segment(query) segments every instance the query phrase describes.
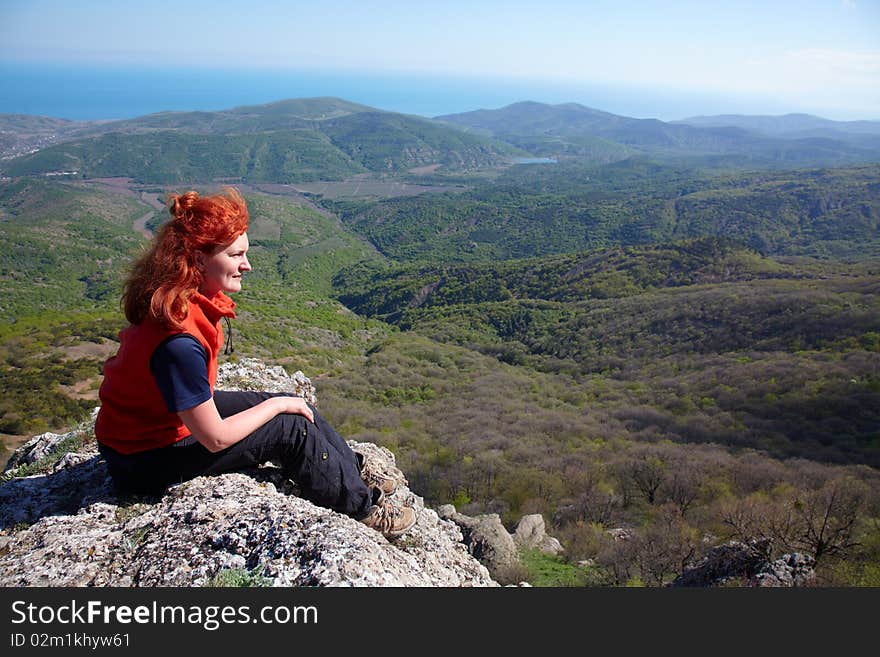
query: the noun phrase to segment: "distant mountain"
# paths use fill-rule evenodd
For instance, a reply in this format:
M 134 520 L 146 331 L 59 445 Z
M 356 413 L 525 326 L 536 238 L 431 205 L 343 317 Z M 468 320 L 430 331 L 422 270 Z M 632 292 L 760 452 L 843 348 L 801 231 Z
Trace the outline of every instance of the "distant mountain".
M 86 125 L 86 122 L 77 122 L 49 117 L 18 114 L 0 114 L 0 160 L 27 154 L 54 144 L 64 140 L 65 136 Z
M 485 110 L 435 117 L 438 121 L 455 124 L 485 135 L 503 138 L 541 135 L 563 137 L 596 137 L 639 148 L 671 148 L 704 149 L 715 153 L 729 145 L 738 145 L 752 139 L 742 131 L 734 129 L 705 129 L 667 123 L 654 119 L 637 119 L 613 114 L 572 103 L 549 105 L 530 101 L 517 103 L 495 110 Z
M 842 133 L 861 135 L 880 135 L 880 121 L 835 121 L 807 114 L 787 114 L 778 116 L 752 115 L 725 115 L 689 117 L 672 123 L 692 125 L 698 127 L 734 127 L 771 136 L 784 137 L 835 135 Z
M 582 134 L 588 131 L 596 132 L 613 125 L 637 120 L 619 116 L 573 103 L 549 105 L 532 101 L 524 101 L 509 105 L 501 109 L 489 110 L 482 109 L 470 112 L 438 116 L 434 118 L 438 121 L 457 124 L 488 136 L 494 134 L 517 135 L 557 134 L 562 135 Z
M 231 114 L 261 116 L 281 115 L 298 117 L 311 120 L 324 120 L 361 112 L 371 112 L 382 111 L 375 108 L 333 97 L 315 97 L 283 100 L 266 104 L 236 107 L 227 112 Z
M 382 112 L 382 110 L 332 97 L 320 97 L 284 100 L 261 105 L 243 106 L 221 111 L 162 112 L 124 120 L 85 125 L 73 134 L 80 137 L 113 132 L 134 134 L 160 130 L 176 130 L 197 134 L 246 134 L 258 132 L 307 128 L 314 129 L 318 122 L 364 112 Z
M 615 115 L 573 103 L 550 105 L 533 102 L 520 102 L 495 110 L 485 110 L 434 117 L 439 121 L 459 126 L 469 132 L 497 138 L 544 155 L 555 153 L 581 155 L 607 161 L 629 157 L 634 153 L 669 159 L 689 158 L 695 164 L 722 166 L 825 166 L 880 161 L 880 139 L 858 144 L 837 134 L 809 134 L 800 139 L 783 139 L 754 132 L 742 126 L 720 123 L 716 125 L 693 125 L 682 122 L 668 123 L 654 119 L 639 119 Z M 605 147 L 597 153 L 596 148 L 600 142 Z
M 55 132 L 67 129 L 77 123 L 69 120 L 49 117 L 20 114 L 0 114 L 0 133 L 14 132 L 37 133 Z
M 507 165 L 518 155 L 572 158 L 596 165 L 638 158 L 695 168 L 732 169 L 828 167 L 880 162 L 880 122 L 835 122 L 806 115 L 779 117 L 696 117 L 691 123 L 629 118 L 572 103 L 550 105 L 528 101 L 493 110 L 480 110 L 430 119 L 390 112 L 332 97 L 294 99 L 212 112 L 163 112 L 127 120 L 79 122 L 18 115 L 0 115 L 0 176 L 67 174 L 82 177 L 125 176 L 144 183 L 244 182 L 287 183 L 342 179 L 361 173 L 398 173 L 429 165 L 441 165 L 446 171 L 467 171 Z
M 71 171 L 82 177 L 127 176 L 141 182 L 161 183 L 227 181 L 256 182 L 295 182 L 343 178 L 357 173 L 402 171 L 419 166 L 439 164 L 451 169 L 492 166 L 505 163 L 521 151 L 509 144 L 476 135 L 463 134 L 460 130 L 427 119 L 392 113 L 334 98 L 293 99 L 215 112 L 166 112 L 120 121 L 66 125 L 64 133 L 1 164 L 0 169 L 8 176 L 37 175 Z

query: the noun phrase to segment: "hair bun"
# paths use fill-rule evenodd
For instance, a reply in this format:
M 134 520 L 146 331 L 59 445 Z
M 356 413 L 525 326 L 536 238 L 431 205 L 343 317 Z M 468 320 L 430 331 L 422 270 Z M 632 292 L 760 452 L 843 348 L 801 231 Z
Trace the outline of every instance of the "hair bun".
M 169 211 L 171 215 L 180 220 L 184 220 L 191 216 L 191 210 L 200 197 L 196 191 L 189 191 L 179 195 L 171 195 L 169 198 Z

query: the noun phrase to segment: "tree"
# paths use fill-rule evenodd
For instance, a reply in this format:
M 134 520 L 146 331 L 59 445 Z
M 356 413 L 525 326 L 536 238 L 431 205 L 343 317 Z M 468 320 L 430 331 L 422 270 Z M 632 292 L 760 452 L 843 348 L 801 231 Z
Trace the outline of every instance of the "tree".
M 795 500 L 795 507 L 802 525 L 796 542 L 812 555 L 818 564 L 823 558 L 831 556 L 844 556 L 859 544 L 854 539 L 854 531 L 868 495 L 867 488 L 864 483 L 851 478 L 836 478 L 825 483 L 820 489 L 809 492 Z
M 774 499 L 762 494 L 753 494 L 742 500 L 737 500 L 722 507 L 721 514 L 723 523 L 730 527 L 735 537 L 744 542 L 769 538 L 778 549 L 807 552 L 814 558 L 817 564 L 824 558 L 831 556 L 843 557 L 859 543 L 853 537 L 870 492 L 863 482 L 850 478 L 836 478 L 825 481 L 818 489 L 787 489 Z
M 635 557 L 644 581 L 660 587 L 671 577 L 681 574 L 697 554 L 700 544 L 698 532 L 684 521 L 676 507 L 670 504 L 662 506 L 644 532 L 635 539 Z
M 666 482 L 667 476 L 666 463 L 660 458 L 644 452 L 638 457 L 629 461 L 626 467 L 626 471 L 637 488 L 645 497 L 650 504 L 654 504 L 660 487 Z
M 677 462 L 674 470 L 664 487 L 665 497 L 676 506 L 681 516 L 684 517 L 697 499 L 707 476 L 703 469 L 695 468 L 693 464 Z
M 719 513 L 722 523 L 730 529 L 731 537 L 744 543 L 772 537 L 768 521 L 771 502 L 764 493 L 754 493 L 744 498 L 728 500 L 722 504 Z

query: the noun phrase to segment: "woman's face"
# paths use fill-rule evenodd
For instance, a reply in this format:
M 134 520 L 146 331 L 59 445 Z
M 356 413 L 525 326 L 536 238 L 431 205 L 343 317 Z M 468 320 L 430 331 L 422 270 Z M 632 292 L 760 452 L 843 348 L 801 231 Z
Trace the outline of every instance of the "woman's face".
M 200 292 L 209 298 L 222 291 L 228 293 L 241 291 L 241 275 L 252 269 L 246 255 L 249 247 L 248 235 L 244 233 L 235 240 L 229 244 L 219 247 L 211 254 L 197 253 L 197 263 L 202 275 L 202 283 L 199 288 Z

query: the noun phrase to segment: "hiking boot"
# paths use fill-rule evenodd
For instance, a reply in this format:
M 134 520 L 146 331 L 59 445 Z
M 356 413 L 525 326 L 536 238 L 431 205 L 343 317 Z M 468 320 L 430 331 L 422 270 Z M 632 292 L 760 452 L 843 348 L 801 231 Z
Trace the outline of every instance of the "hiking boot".
M 369 515 L 359 521 L 388 537 L 394 537 L 399 536 L 409 531 L 416 523 L 418 517 L 414 508 L 406 506 L 398 506 L 385 499 L 384 495 L 380 489 L 374 488 L 374 504 Z
M 391 495 L 397 490 L 398 482 L 396 478 L 385 474 L 377 469 L 374 464 L 363 453 L 355 452 L 358 462 L 361 477 L 368 487 L 377 488 L 382 491 L 385 495 Z

